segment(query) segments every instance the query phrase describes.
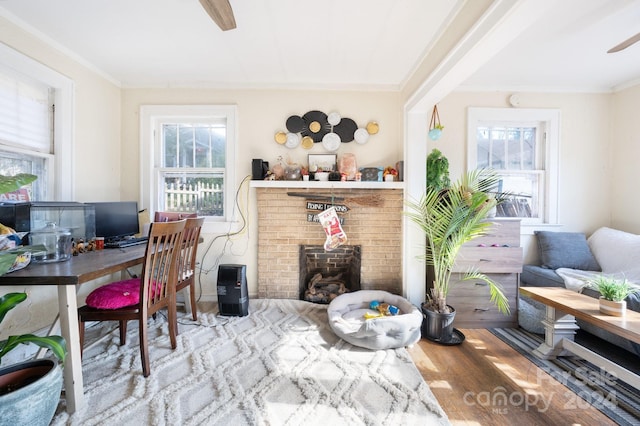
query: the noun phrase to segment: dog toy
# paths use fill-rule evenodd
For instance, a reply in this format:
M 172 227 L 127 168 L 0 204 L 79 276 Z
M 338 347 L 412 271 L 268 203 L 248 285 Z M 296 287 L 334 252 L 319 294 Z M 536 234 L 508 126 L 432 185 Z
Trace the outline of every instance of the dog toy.
M 385 303 L 381 303 L 376 300 L 370 302 L 369 308 L 374 311 L 378 311 L 377 313 L 367 312 L 364 315 L 365 319 L 379 318 L 386 316 L 394 316 L 399 314 L 399 310 L 396 306 Z

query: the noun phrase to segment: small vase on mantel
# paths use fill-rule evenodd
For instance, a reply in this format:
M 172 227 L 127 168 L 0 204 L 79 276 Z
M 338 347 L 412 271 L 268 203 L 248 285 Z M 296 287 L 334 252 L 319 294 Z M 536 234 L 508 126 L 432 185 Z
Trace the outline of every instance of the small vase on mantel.
M 625 316 L 626 308 L 626 301 L 612 301 L 608 300 L 601 296 L 599 299 L 599 308 L 600 312 L 607 315 L 616 316 L 620 317 Z

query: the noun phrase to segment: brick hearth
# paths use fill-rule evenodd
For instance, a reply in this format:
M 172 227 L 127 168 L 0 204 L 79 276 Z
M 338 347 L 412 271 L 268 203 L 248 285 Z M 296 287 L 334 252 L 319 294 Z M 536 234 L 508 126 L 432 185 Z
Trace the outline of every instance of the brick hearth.
M 324 244 L 325 234 L 320 224 L 316 222 L 307 222 L 306 198 L 286 195 L 290 188 L 273 188 L 257 187 L 258 216 L 258 298 L 276 298 L 299 299 L 299 245 Z M 350 198 L 363 197 L 378 197 L 381 201 L 377 206 L 361 205 L 353 201 L 336 201 L 336 204 L 345 204 L 351 209 L 343 215 L 344 219 L 343 228 L 348 237 L 348 245 L 360 245 L 362 250 L 361 281 L 361 288 L 383 290 L 398 294 L 402 294 L 402 225 L 403 193 L 401 189 L 353 189 L 346 189 L 313 189 L 303 190 L 309 193 L 308 200 L 314 200 L 313 195 L 322 196 Z M 294 192 L 302 192 L 297 187 Z

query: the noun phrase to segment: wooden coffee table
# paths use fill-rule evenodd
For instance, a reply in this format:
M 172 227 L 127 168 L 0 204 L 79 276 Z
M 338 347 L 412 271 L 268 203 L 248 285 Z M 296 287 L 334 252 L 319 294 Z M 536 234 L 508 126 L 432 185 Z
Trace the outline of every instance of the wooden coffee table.
M 640 313 L 627 309 L 625 317 L 616 317 L 599 313 L 599 303 L 597 299 L 564 288 L 554 287 L 520 287 L 520 294 L 542 303 L 546 305 L 546 317 L 542 322 L 545 328 L 545 342 L 533 351 L 536 356 L 545 359 L 552 359 L 558 356 L 575 354 L 609 371 L 613 372 L 622 380 L 639 389 L 640 389 L 640 376 L 622 367 L 574 342 L 575 330 L 580 329 L 576 323 L 576 318 L 593 324 L 611 333 L 640 344 Z

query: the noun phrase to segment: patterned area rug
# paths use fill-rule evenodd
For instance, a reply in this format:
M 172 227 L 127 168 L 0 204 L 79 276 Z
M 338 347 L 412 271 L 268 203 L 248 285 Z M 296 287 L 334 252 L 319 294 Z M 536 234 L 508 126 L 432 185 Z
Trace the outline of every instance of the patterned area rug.
M 243 317 L 222 317 L 212 313 L 199 313 L 199 325 L 188 324 L 181 313 L 177 350 L 170 350 L 166 318 L 150 320 L 151 377 L 142 377 L 138 343 L 137 326 L 129 326 L 126 346 L 118 346 L 117 331 L 102 330 L 110 337 L 85 351 L 83 363 L 87 408 L 70 416 L 66 413 L 63 399 L 52 425 L 201 425 L 421 425 L 450 424 L 446 416 L 405 349 L 372 351 L 352 346 L 336 337 L 327 323 L 326 307 L 300 300 L 250 300 L 250 315 Z
M 614 373 L 608 372 L 577 356 L 559 357 L 554 360 L 546 360 L 540 359 L 533 355 L 532 351 L 544 341 L 544 335 L 531 333 L 519 328 L 507 328 L 503 329 L 489 329 L 492 333 L 574 392 L 581 400 L 573 402 L 578 406 L 582 404 L 593 406 L 620 425 L 640 425 L 640 391 L 617 378 Z M 576 340 L 581 344 L 605 357 L 615 360 L 619 357 L 624 358 L 628 361 L 635 356 L 626 351 L 607 344 L 592 336 L 587 339 Z M 631 365 L 623 365 L 626 369 L 635 370 Z M 620 355 L 619 352 L 625 352 L 627 355 Z

